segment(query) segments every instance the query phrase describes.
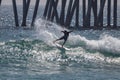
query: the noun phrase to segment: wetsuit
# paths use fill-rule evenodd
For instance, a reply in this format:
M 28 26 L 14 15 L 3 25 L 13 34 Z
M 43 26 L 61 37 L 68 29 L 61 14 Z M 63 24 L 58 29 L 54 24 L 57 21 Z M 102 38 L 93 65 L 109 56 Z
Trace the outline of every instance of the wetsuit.
M 60 31 L 64 33 L 64 34 L 65 35 L 60 38 L 54 41 L 54 43 L 59 40 L 62 40 L 63 38 L 64 41 L 62 45 L 63 48 L 63 46 L 67 40 L 69 35 L 69 33 L 73 32 L 71 31 L 69 32 L 65 30 L 64 31 Z

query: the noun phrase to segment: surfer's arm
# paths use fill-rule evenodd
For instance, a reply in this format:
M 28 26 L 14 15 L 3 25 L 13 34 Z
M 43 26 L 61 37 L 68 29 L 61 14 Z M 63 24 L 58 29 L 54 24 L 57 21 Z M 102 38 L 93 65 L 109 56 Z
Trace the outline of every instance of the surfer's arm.
M 74 31 L 69 31 L 69 33 L 70 33 Z
M 63 32 L 64 34 L 64 31 L 60 31 Z

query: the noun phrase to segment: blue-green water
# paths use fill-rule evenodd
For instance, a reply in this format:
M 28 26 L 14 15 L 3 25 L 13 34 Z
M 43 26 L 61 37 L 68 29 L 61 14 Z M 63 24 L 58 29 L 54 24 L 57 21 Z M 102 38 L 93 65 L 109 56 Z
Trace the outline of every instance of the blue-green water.
M 120 80 L 120 31 L 116 30 L 95 30 L 73 31 L 70 35 L 65 47 L 69 48 L 71 50 L 60 49 L 62 48 L 57 48 L 52 42 L 63 35 L 60 31 L 66 29 L 53 23 L 43 20 L 40 18 L 38 18 L 35 23 L 36 28 L 32 30 L 14 29 L 13 28 L 7 29 L 0 29 L 0 80 Z M 14 24 L 8 20 L 4 22 L 10 25 Z M 58 43 L 62 44 L 62 40 Z M 2 22 L 3 20 L 2 19 L 7 19 L 5 18 L 1 18 Z M 12 16 L 6 16 L 10 18 L 10 17 Z
M 66 44 L 65 43 L 65 47 L 67 47 L 71 50 L 66 50 L 58 48 L 52 43 L 52 41 L 63 35 L 60 31 L 64 28 L 61 28 L 61 27 L 49 22 L 40 19 L 36 21 L 36 26 L 37 28 L 33 30 L 27 30 L 17 29 L 19 30 L 13 29 L 2 29 L 0 32 L 0 79 L 3 80 L 7 80 L 5 79 L 12 80 L 94 80 L 102 80 L 100 79 L 107 80 L 118 80 L 120 79 L 119 75 L 120 75 L 120 45 L 120 35 L 119 37 L 120 32 L 112 30 L 110 31 L 105 30 L 101 31 L 94 31 L 90 30 L 84 31 L 75 31 L 71 33 L 69 38 Z

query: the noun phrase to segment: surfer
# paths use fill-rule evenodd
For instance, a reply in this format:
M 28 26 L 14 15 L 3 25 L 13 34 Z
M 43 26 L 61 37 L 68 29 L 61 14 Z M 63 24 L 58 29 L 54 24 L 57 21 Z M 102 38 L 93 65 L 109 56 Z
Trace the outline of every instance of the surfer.
M 63 48 L 63 46 L 66 42 L 69 36 L 69 32 L 70 33 L 73 31 L 69 31 L 63 30 L 65 31 L 60 31 L 64 33 L 64 34 L 65 35 L 60 38 L 52 42 L 55 43 L 57 41 L 61 40 L 65 40 L 64 41 L 62 45 Z

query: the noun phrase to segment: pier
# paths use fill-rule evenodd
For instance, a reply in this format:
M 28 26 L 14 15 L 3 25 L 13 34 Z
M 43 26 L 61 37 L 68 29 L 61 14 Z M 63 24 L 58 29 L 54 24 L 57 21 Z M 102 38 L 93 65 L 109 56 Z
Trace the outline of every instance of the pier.
M 117 16 L 118 6 L 118 0 L 45 0 L 46 3 L 43 8 L 44 8 L 43 14 L 42 16 L 43 19 L 51 21 L 57 23 L 59 25 L 63 26 L 67 28 L 87 29 L 101 29 L 105 28 L 112 29 L 118 29 L 120 25 L 117 24 L 118 20 L 117 21 L 118 15 Z M 18 27 L 26 27 L 27 25 L 26 19 L 27 19 L 28 12 L 31 1 L 32 0 L 22 0 L 23 4 L 22 2 L 23 10 L 23 14 L 22 23 L 19 22 L 19 15 L 17 7 L 17 3 L 15 2 L 18 0 L 11 0 L 12 2 L 14 16 L 15 26 Z M 39 4 L 41 0 L 35 0 L 36 2 L 34 6 L 34 10 L 31 21 L 31 27 L 34 27 L 34 23 L 36 19 L 36 16 L 40 14 L 37 14 L 40 4 Z M 106 10 L 107 14 L 105 17 L 107 18 L 106 21 L 107 21 L 105 25 L 103 24 L 104 20 L 104 10 Z M 4 0 L 0 0 L 0 6 L 2 6 L 2 1 Z M 73 20 L 74 20 L 74 25 L 71 25 Z M 91 23 L 91 18 L 93 19 L 93 23 Z M 79 16 L 82 15 L 82 17 Z

